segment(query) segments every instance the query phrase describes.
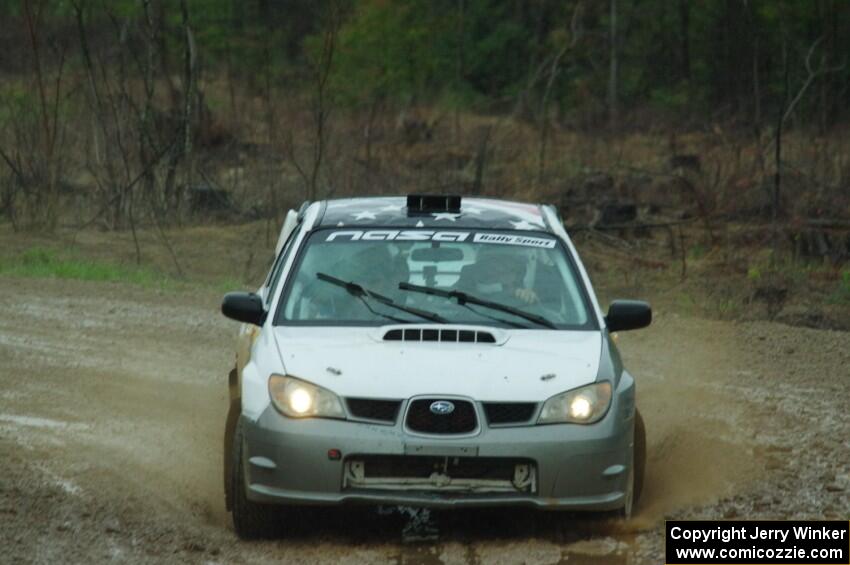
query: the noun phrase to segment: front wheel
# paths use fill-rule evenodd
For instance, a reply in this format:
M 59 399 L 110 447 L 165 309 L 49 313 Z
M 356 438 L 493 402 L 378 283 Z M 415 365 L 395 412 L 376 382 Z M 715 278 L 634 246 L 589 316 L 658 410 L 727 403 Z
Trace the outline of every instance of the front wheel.
M 232 516 L 235 532 L 241 539 L 259 539 L 272 537 L 279 533 L 280 529 L 281 511 L 273 505 L 260 504 L 247 499 L 243 455 L 243 432 L 241 418 L 236 427 L 234 434 L 230 475 L 232 499 Z
M 621 518 L 626 519 L 631 518 L 634 506 L 638 501 L 642 492 L 645 472 L 646 456 L 646 433 L 644 421 L 640 412 L 636 410 L 635 414 L 634 435 L 632 460 L 627 481 L 625 503 L 618 513 Z

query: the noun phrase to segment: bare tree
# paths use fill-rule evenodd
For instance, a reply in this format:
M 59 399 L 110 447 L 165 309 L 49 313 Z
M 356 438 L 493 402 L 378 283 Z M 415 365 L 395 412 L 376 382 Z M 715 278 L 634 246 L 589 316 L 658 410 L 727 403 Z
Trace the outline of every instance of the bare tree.
M 617 0 L 610 0 L 610 18 L 609 47 L 610 57 L 609 66 L 608 99 L 609 125 L 612 129 L 616 129 L 618 125 L 618 77 L 619 73 L 618 64 L 618 46 L 617 23 Z
M 45 1 L 24 0 L 22 6 L 23 18 L 26 29 L 27 45 L 31 53 L 32 75 L 38 103 L 33 108 L 22 109 L 14 100 L 9 101 L 9 120 L 4 129 L 11 134 L 12 148 L 0 149 L 0 157 L 12 173 L 11 185 L 4 194 L 5 208 L 16 229 L 21 226 L 19 219 L 24 220 L 25 227 L 44 229 L 53 229 L 58 222 L 59 206 L 59 196 L 58 189 L 65 161 L 65 154 L 59 150 L 64 144 L 66 129 L 65 117 L 60 110 L 60 103 L 65 93 L 64 74 L 66 59 L 65 45 L 57 41 L 45 42 Z M 50 60 L 55 61 L 51 68 L 45 63 Z M 23 204 L 24 210 L 16 209 L 19 203 Z M 49 58 L 45 56 L 44 49 L 48 49 Z M 23 212 L 23 218 L 18 218 L 18 212 Z
M 772 213 L 773 251 L 774 261 L 777 257 L 779 249 L 779 228 L 778 224 L 781 211 L 782 155 L 782 138 L 784 125 L 813 82 L 820 76 L 825 74 L 839 71 L 844 68 L 844 64 L 830 67 L 826 63 L 825 57 L 821 57 L 818 67 L 812 67 L 812 57 L 824 36 L 818 37 L 809 48 L 804 62 L 807 73 L 806 78 L 795 96 L 789 101 L 790 92 L 789 81 L 789 62 L 787 40 L 787 36 L 783 31 L 783 97 L 778 111 L 775 138 L 775 161 L 774 184 L 772 203 Z
M 183 89 L 184 93 L 182 122 L 183 144 L 183 154 L 188 163 L 186 181 L 185 185 L 190 187 L 193 180 L 194 165 L 192 139 L 193 141 L 193 118 L 195 111 L 194 105 L 197 98 L 197 83 L 196 68 L 197 60 L 194 36 L 190 23 L 189 12 L 186 0 L 181 0 L 181 14 L 184 39 L 184 70 Z
M 338 33 L 342 22 L 341 5 L 333 0 L 327 3 L 321 36 L 321 48 L 314 58 L 311 68 L 313 87 L 311 98 L 311 112 L 313 135 L 309 160 L 304 164 L 297 156 L 295 140 L 290 132 L 288 144 L 290 159 L 304 182 L 308 200 L 315 200 L 319 193 L 319 177 L 326 152 L 328 122 L 331 112 L 329 97 L 329 85 L 337 44 Z
M 538 185 L 542 184 L 545 175 L 546 153 L 550 125 L 548 111 L 550 96 L 563 56 L 576 45 L 582 34 L 581 24 L 582 5 L 579 1 L 573 12 L 570 23 L 569 40 L 565 42 L 552 58 L 547 81 L 542 95 L 538 117 L 540 124 L 540 135 L 538 155 L 538 170 L 537 179 Z
M 807 76 L 799 90 L 793 99 L 787 104 L 782 117 L 782 121 L 786 121 L 792 114 L 797 105 L 814 81 L 821 76 L 830 73 L 837 72 L 843 70 L 846 64 L 832 66 L 828 66 L 825 55 L 821 57 L 819 64 L 815 69 L 812 64 L 812 58 L 818 46 L 824 38 L 824 35 L 816 39 L 810 47 L 805 58 L 805 67 L 807 72 Z
M 177 167 L 186 151 L 186 109 L 185 97 L 178 112 L 163 113 L 156 105 L 156 84 L 161 58 L 159 52 L 162 18 L 155 17 L 151 0 L 143 0 L 143 19 L 137 22 L 106 12 L 115 34 L 117 48 L 112 59 L 101 51 L 94 53 L 90 47 L 86 22 L 87 0 L 77 0 L 71 3 L 75 13 L 79 43 L 87 81 L 86 97 L 93 122 L 93 153 L 87 156 L 88 169 L 98 187 L 101 203 L 90 223 L 105 215 L 107 225 L 112 229 L 129 227 L 132 233 L 137 264 L 141 262 L 141 250 L 136 227 L 142 217 L 152 220 L 163 244 L 169 252 L 179 275 L 182 269 L 164 229 L 163 222 L 170 203 L 174 202 L 173 189 Z M 137 33 L 144 48 L 138 53 L 130 46 Z M 177 127 L 169 125 L 168 116 L 175 115 L 182 117 Z M 140 203 L 148 209 L 144 217 L 136 209 Z

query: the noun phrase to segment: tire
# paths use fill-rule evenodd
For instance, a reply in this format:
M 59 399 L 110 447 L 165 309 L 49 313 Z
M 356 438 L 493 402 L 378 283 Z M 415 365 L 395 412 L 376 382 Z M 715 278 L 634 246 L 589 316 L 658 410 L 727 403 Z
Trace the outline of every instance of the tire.
M 646 458 L 646 431 L 644 421 L 640 412 L 636 409 L 635 418 L 634 457 L 634 485 L 633 504 L 637 504 L 642 493 L 645 474 Z
M 241 418 L 236 427 L 233 442 L 231 472 L 230 476 L 231 482 L 230 487 L 232 495 L 232 516 L 235 533 L 241 538 L 245 540 L 269 538 L 278 535 L 280 531 L 281 510 L 273 505 L 262 504 L 251 501 L 247 498 L 243 456 L 243 432 Z
M 233 506 L 233 481 L 232 477 L 234 456 L 233 458 L 235 428 L 240 416 L 241 410 L 241 402 L 237 399 L 231 403 L 227 416 L 224 434 L 224 439 L 222 451 L 222 481 L 224 486 L 225 500 L 225 507 L 227 511 L 231 511 Z
M 646 455 L 646 437 L 645 426 L 641 413 L 636 410 L 635 415 L 633 448 L 632 463 L 629 470 L 629 475 L 627 484 L 626 501 L 623 507 L 615 512 L 615 516 L 620 519 L 625 520 L 632 518 L 634 507 L 638 502 L 642 493 L 645 473 Z

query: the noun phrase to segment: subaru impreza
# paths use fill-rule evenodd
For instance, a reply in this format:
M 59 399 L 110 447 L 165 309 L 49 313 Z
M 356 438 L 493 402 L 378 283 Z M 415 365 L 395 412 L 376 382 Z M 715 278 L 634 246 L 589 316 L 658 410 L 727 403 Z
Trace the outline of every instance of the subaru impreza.
M 635 404 L 635 380 L 622 364 L 613 333 L 649 326 L 652 311 L 644 301 L 616 300 L 603 314 L 585 269 L 554 206 L 456 196 L 412 195 L 405 197 L 351 198 L 308 203 L 286 215 L 269 274 L 256 293 L 232 292 L 223 297 L 222 312 L 240 323 L 235 364 L 229 379 L 230 405 L 224 437 L 225 498 L 238 536 L 261 537 L 277 526 L 283 508 L 306 505 L 372 504 L 438 508 L 524 506 L 548 510 L 611 511 L 628 518 L 642 490 L 645 460 L 645 431 Z

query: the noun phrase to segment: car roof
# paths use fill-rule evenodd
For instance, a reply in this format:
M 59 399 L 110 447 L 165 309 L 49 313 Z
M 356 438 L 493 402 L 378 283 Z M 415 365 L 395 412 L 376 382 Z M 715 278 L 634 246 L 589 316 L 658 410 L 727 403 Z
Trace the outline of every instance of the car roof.
M 337 199 L 325 201 L 324 209 L 316 223 L 316 227 L 391 227 L 430 228 L 481 228 L 505 230 L 523 230 L 553 232 L 540 205 L 536 204 L 494 199 L 466 197 L 462 198 L 459 212 L 408 212 L 406 197 L 368 197 Z

